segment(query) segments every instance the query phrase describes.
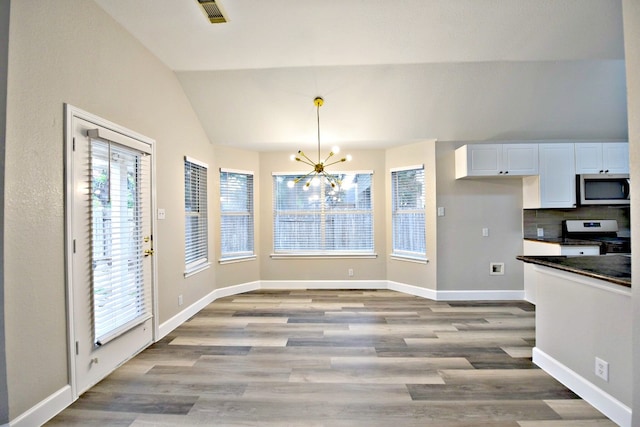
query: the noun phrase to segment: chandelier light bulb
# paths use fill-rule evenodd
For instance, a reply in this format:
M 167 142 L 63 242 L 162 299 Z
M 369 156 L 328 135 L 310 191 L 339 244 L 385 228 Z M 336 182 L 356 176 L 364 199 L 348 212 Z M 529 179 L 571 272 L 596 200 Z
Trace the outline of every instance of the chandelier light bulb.
M 316 107 L 317 125 L 317 138 L 318 146 L 317 161 L 313 160 L 300 150 L 297 153 L 290 156 L 291 160 L 307 164 L 312 167 L 312 171 L 286 184 L 290 187 L 294 186 L 301 180 L 309 178 L 304 185 L 305 192 L 309 188 L 312 182 L 316 186 L 320 185 L 323 178 L 333 188 L 341 185 L 340 180 L 335 176 L 327 172 L 326 168 L 340 162 L 351 161 L 351 155 L 335 160 L 328 162 L 331 157 L 340 152 L 339 146 L 334 146 L 325 159 L 322 161 L 320 146 L 320 125 L 319 110 L 325 101 L 321 97 L 317 97 L 313 100 Z

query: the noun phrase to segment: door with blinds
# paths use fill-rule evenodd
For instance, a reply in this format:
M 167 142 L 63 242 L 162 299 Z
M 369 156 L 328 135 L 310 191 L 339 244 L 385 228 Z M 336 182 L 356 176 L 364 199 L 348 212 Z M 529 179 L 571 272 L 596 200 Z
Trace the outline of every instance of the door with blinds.
M 67 122 L 73 137 L 71 151 L 68 155 L 69 170 L 72 180 L 67 196 L 71 200 L 67 234 L 71 272 L 70 301 L 72 308 L 70 323 L 72 362 L 72 382 L 77 397 L 151 343 L 153 339 L 153 253 L 151 181 L 152 146 L 148 143 L 83 118 L 72 116 Z

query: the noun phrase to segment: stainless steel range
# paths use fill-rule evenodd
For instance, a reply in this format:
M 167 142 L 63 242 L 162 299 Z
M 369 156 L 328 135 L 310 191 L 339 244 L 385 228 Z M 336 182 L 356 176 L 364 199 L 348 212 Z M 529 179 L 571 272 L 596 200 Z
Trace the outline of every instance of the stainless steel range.
M 575 239 L 586 240 L 600 243 L 600 254 L 620 253 L 622 254 L 631 252 L 631 245 L 629 237 L 618 236 L 618 224 L 617 220 L 607 219 L 600 220 L 596 219 L 590 219 L 586 220 L 567 220 L 563 221 L 562 237 L 565 239 Z

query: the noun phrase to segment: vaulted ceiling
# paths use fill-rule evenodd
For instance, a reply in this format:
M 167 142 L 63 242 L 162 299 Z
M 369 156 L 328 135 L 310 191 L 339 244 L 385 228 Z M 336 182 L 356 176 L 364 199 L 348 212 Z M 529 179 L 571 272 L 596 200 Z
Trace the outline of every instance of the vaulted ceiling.
M 316 131 L 314 96 L 324 96 L 325 104 L 320 111 L 323 143 L 337 142 L 351 148 L 381 148 L 427 138 L 445 140 L 542 139 L 626 139 L 626 96 L 621 1 L 612 0 L 406 0 L 392 2 L 377 0 L 217 0 L 229 22 L 210 25 L 195 0 L 95 0 L 100 6 L 171 69 L 175 71 L 212 143 L 233 145 L 258 151 L 287 150 L 314 142 Z

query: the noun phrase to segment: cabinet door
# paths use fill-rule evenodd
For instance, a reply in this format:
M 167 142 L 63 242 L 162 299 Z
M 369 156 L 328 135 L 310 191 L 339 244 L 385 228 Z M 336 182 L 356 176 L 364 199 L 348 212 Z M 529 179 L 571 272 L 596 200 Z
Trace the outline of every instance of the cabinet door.
M 504 174 L 520 176 L 529 175 L 538 175 L 538 144 L 504 144 L 502 151 L 502 161 L 501 172 Z
M 597 174 L 603 172 L 603 158 L 602 143 L 575 143 L 575 156 L 576 174 Z
M 468 149 L 467 153 L 468 159 L 468 176 L 493 176 L 497 175 L 501 172 L 502 154 L 502 144 L 478 144 L 476 145 L 467 145 Z
M 629 158 L 628 143 L 603 143 L 602 146 L 603 167 L 604 173 L 615 174 L 624 174 L 629 173 Z
M 539 154 L 540 206 L 542 208 L 571 208 L 576 206 L 576 183 L 575 176 L 574 143 L 544 143 L 539 145 Z

